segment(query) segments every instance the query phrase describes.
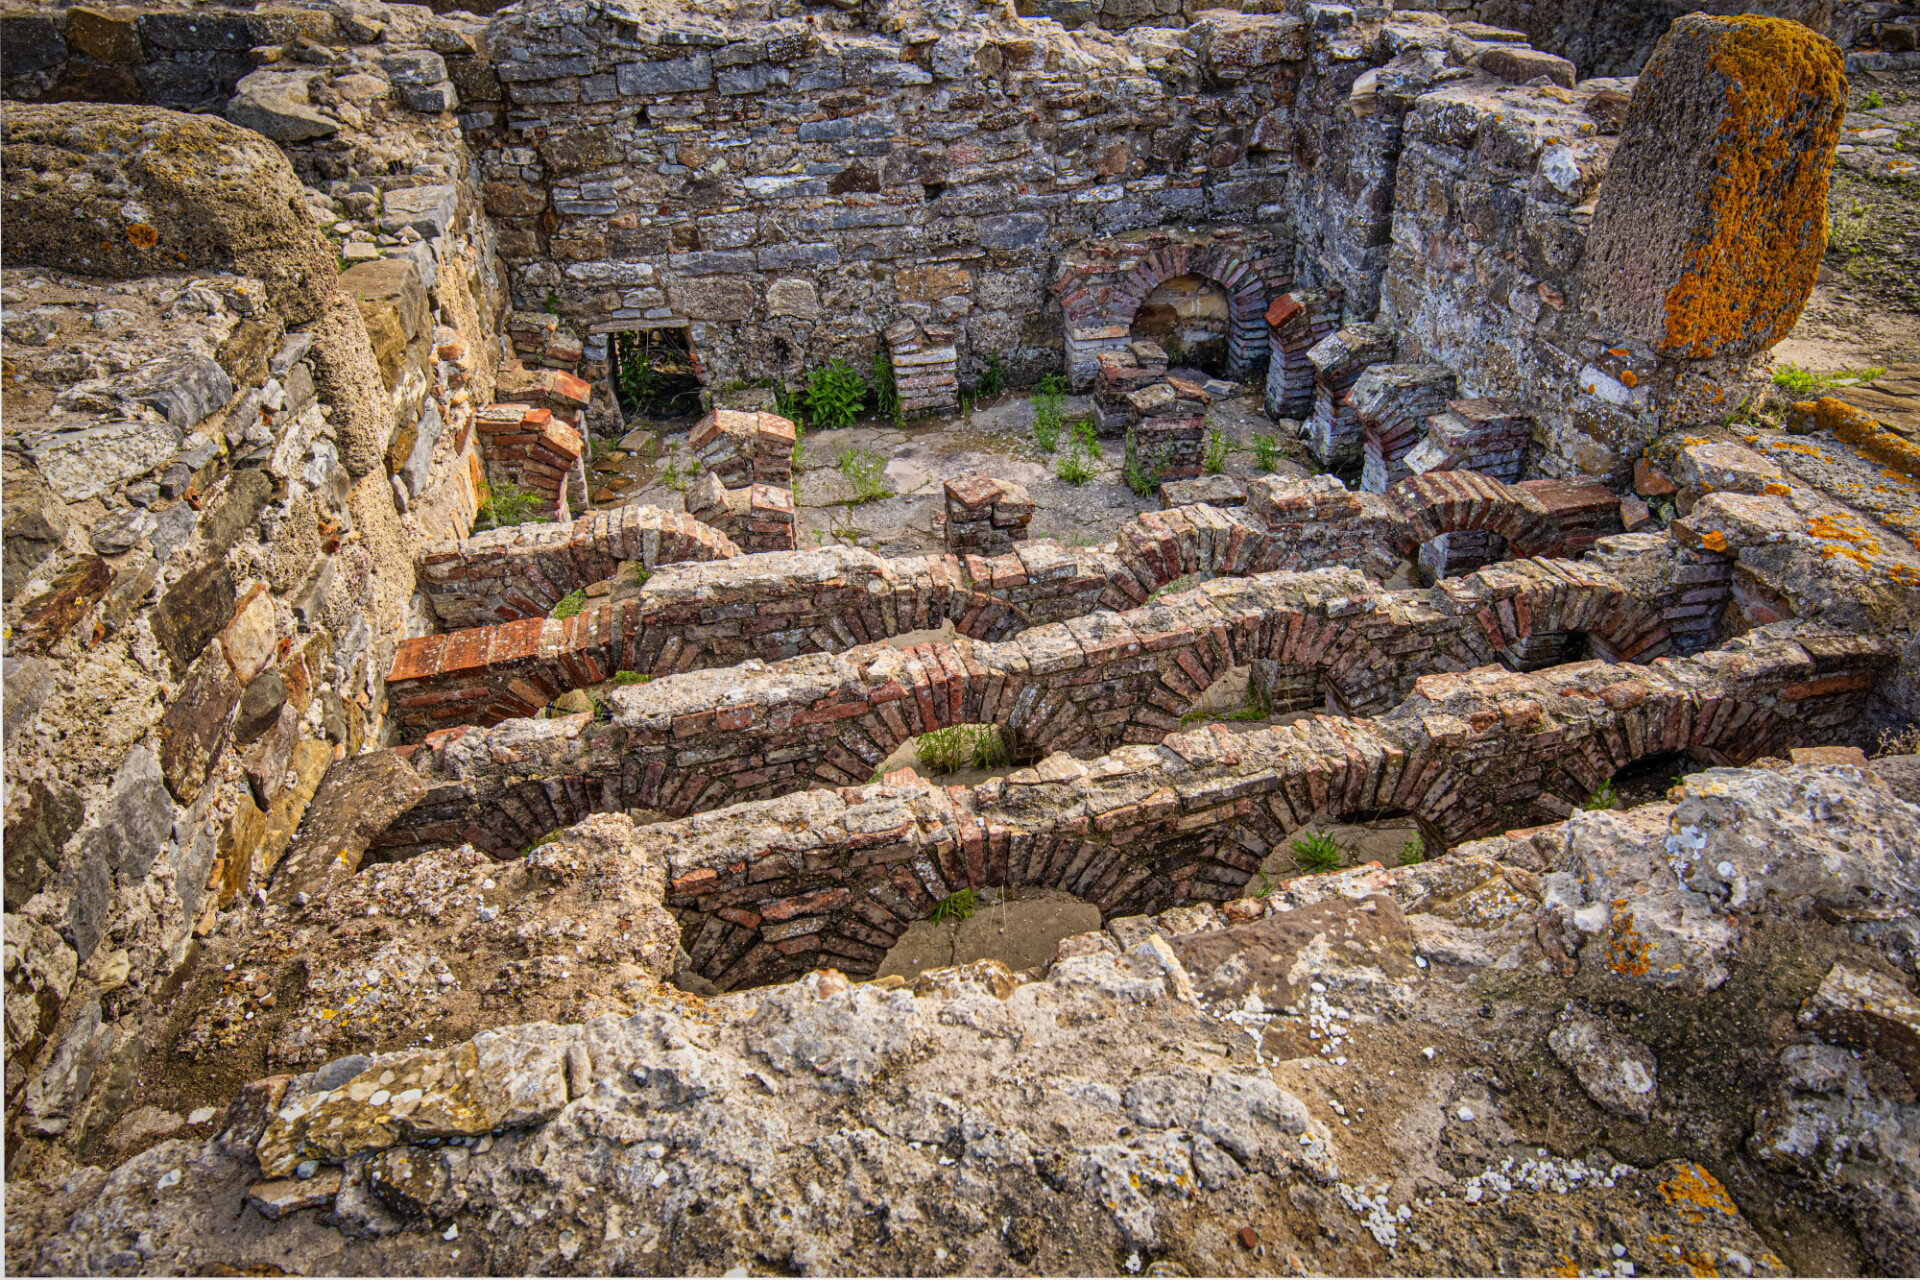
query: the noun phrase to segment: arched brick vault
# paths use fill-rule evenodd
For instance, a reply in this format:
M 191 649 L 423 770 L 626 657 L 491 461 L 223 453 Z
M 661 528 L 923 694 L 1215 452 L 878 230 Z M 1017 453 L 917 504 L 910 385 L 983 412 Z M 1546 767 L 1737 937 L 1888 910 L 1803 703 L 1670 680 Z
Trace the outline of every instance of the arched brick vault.
M 1062 258 L 1052 287 L 1066 318 L 1069 376 L 1078 389 L 1088 384 L 1098 352 L 1124 346 L 1141 303 L 1164 281 L 1194 274 L 1222 286 L 1229 298 L 1228 377 L 1241 380 L 1264 368 L 1268 352 L 1265 312 L 1271 300 L 1290 287 L 1291 277 L 1284 255 L 1277 254 L 1269 231 L 1239 226 L 1217 226 L 1186 230 L 1164 229 L 1098 240 Z
M 1347 564 L 1384 579 L 1400 554 L 1443 532 L 1487 527 L 1507 536 L 1516 553 L 1557 554 L 1568 541 L 1551 511 L 1528 491 L 1469 473 L 1439 473 L 1406 480 L 1384 497 L 1323 488 L 1273 476 L 1256 482 L 1247 508 L 1219 509 L 1203 504 L 1141 514 L 1122 528 L 1111 549 L 1071 548 L 1035 540 L 1002 557 L 921 556 L 887 560 L 848 547 L 709 560 L 707 544 L 622 514 L 606 532 L 556 537 L 557 553 L 535 538 L 503 558 L 491 545 L 462 571 L 489 585 L 520 561 L 550 582 L 571 571 L 583 585 L 614 571 L 608 551 L 621 537 L 663 566 L 636 601 L 588 610 L 571 619 L 538 618 L 404 641 L 387 680 L 407 740 L 458 724 L 491 724 L 531 714 L 565 690 L 603 681 L 620 669 L 660 676 L 817 652 L 837 652 L 951 621 L 962 636 L 999 641 L 1040 623 L 1135 607 L 1175 578 L 1249 575 L 1321 564 Z M 1667 650 L 1664 631 L 1619 638 L 1613 657 L 1649 659 Z M 422 572 L 447 576 L 458 566 L 439 559 Z
M 646 827 L 673 871 L 670 898 L 695 967 L 724 988 L 764 982 L 826 963 L 859 975 L 875 971 L 893 940 L 948 892 L 961 887 L 1045 885 L 1080 895 L 1110 917 L 1238 896 L 1266 852 L 1308 822 L 1403 811 L 1446 844 L 1564 817 L 1604 780 L 1640 758 L 1682 750 L 1712 763 L 1743 763 L 1802 741 L 1825 741 L 1858 713 L 1866 692 L 1893 657 L 1879 642 L 1782 622 L 1707 654 L 1634 668 L 1589 661 L 1526 674 L 1492 669 L 1420 677 L 1408 701 L 1375 720 L 1322 717 L 1237 736 L 1219 725 L 1079 761 L 1063 753 L 975 788 L 935 786 L 904 773 L 870 786 L 814 789 Z M 487 758 L 543 779 L 500 794 L 528 828 L 565 826 L 591 810 L 629 803 L 643 753 L 621 745 L 623 728 L 529 721 L 507 742 L 485 735 Z M 464 784 L 438 780 L 441 795 Z

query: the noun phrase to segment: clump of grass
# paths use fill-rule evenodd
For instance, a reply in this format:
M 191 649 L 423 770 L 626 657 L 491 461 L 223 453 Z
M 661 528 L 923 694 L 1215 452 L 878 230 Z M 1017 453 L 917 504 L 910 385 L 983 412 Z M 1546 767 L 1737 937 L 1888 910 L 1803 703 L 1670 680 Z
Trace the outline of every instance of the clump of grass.
M 1216 426 L 1209 428 L 1203 463 L 1206 474 L 1220 474 L 1224 472 L 1230 449 L 1230 441 L 1223 429 Z
M 565 596 L 555 605 L 550 614 L 552 618 L 563 619 L 576 617 L 583 609 L 587 598 L 584 589 L 576 589 Z
M 613 677 L 613 682 L 617 685 L 632 685 L 648 683 L 652 678 L 650 674 L 627 670 L 618 670 Z
M 997 354 L 988 354 L 985 358 L 986 368 L 979 378 L 976 386 L 977 394 L 983 398 L 1000 394 L 1005 389 L 1005 374 L 1001 359 Z
M 1883 97 L 1878 90 L 1868 92 L 1862 104 L 1869 109 L 1881 109 L 1885 106 Z
M 1123 478 L 1132 492 L 1141 497 L 1149 497 L 1157 490 L 1164 465 L 1165 455 L 1163 451 L 1147 458 L 1133 453 L 1128 456 L 1123 467 Z
M 794 422 L 798 426 L 804 418 L 804 406 L 802 394 L 788 387 L 783 380 L 772 378 L 762 379 L 761 385 L 773 391 L 775 402 L 775 413 Z
M 506 527 L 526 523 L 548 523 L 547 517 L 536 512 L 543 499 L 538 492 L 505 482 L 495 485 L 484 485 L 482 501 L 476 513 L 474 528 L 478 530 Z
M 851 426 L 856 419 L 864 401 L 868 388 L 866 379 L 860 372 L 837 358 L 827 365 L 813 371 L 808 378 L 806 397 L 809 420 L 817 427 L 831 429 Z
M 1415 865 L 1424 861 L 1426 857 L 1424 841 L 1422 837 L 1414 836 L 1404 842 L 1399 854 L 1399 863 L 1403 866 Z
M 1818 390 L 1826 390 L 1838 386 L 1869 382 L 1883 375 L 1887 371 L 1882 367 L 1870 367 L 1835 370 L 1823 373 L 1817 373 L 1788 364 L 1775 370 L 1772 376 L 1773 385 L 1792 394 L 1804 396 Z
M 1583 804 L 1582 809 L 1589 811 L 1602 811 L 1614 809 L 1617 801 L 1617 796 L 1612 780 L 1606 780 L 1598 787 Z
M 1035 440 L 1044 453 L 1051 454 L 1057 452 L 1064 425 L 1066 394 L 1066 382 L 1060 374 L 1050 374 L 1041 380 L 1032 399 L 1035 414 L 1034 429 Z
M 1096 473 L 1087 460 L 1076 451 L 1071 451 L 1056 464 L 1056 474 L 1062 481 L 1075 486 L 1081 485 L 1093 479 Z
M 1304 871 L 1317 873 L 1335 870 L 1341 866 L 1345 850 L 1331 836 L 1320 832 L 1310 832 L 1291 841 L 1290 846 L 1296 865 Z
M 836 465 L 852 486 L 855 492 L 854 503 L 864 503 L 892 496 L 893 491 L 886 481 L 884 473 L 887 461 L 883 456 L 872 450 L 844 450 L 839 453 Z
M 968 888 L 951 893 L 936 903 L 930 918 L 937 923 L 948 921 L 962 922 L 972 916 L 980 905 L 978 897 L 974 890 Z
M 938 776 L 955 772 L 965 767 L 992 768 L 1007 764 L 1012 757 L 1001 728 L 991 725 L 959 725 L 922 734 L 915 744 L 915 754 L 919 764 L 931 774 Z
M 1255 436 L 1254 447 L 1256 465 L 1261 471 L 1270 472 L 1274 470 L 1279 456 L 1279 450 L 1277 438 L 1273 434 L 1263 433 Z
M 903 417 L 895 370 L 888 350 L 883 346 L 876 350 L 870 370 L 871 382 L 875 396 L 876 414 L 898 424 Z
M 1078 486 L 1094 478 L 1097 473 L 1092 464 L 1103 457 L 1091 422 L 1083 420 L 1073 426 L 1068 450 L 1056 466 L 1056 473 L 1064 482 Z

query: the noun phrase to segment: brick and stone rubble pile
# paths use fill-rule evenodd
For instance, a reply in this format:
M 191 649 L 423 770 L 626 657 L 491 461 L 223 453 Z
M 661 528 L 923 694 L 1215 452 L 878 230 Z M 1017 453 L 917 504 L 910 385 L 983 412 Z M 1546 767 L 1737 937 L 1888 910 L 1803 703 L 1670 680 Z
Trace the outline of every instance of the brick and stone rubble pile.
M 1413 473 L 1405 459 L 1428 434 L 1430 418 L 1444 411 L 1457 392 L 1457 381 L 1451 370 L 1433 364 L 1381 364 L 1368 367 L 1351 387 L 1350 400 L 1363 432 L 1364 455 L 1361 488 L 1378 494 Z M 1471 466 L 1445 468 L 1481 470 L 1483 474 L 1498 474 Z
M 1025 542 L 1036 506 L 1024 486 L 974 472 L 945 482 L 943 540 L 949 555 L 989 557 L 1012 553 L 1015 542 Z
M 1392 325 L 1382 323 L 1360 323 L 1338 329 L 1315 344 L 1306 355 L 1314 370 L 1314 393 L 1312 413 L 1301 432 L 1316 460 L 1330 469 L 1351 471 L 1363 462 L 1363 432 L 1358 410 L 1353 401 L 1353 388 L 1370 366 L 1393 360 L 1398 340 Z
M 1125 397 L 1134 414 L 1126 429 L 1125 454 L 1127 461 L 1160 480 L 1186 480 L 1201 474 L 1206 444 L 1206 415 L 1213 398 L 1203 385 L 1189 378 L 1168 374 L 1160 380 L 1130 393 Z
M 792 489 L 792 464 L 798 436 L 792 421 L 770 413 L 717 409 L 708 413 L 690 432 L 689 443 L 703 474 L 687 490 L 683 504 L 690 515 L 728 537 L 745 552 L 792 551 L 797 543 L 797 521 Z
M 1313 412 L 1316 369 L 1307 353 L 1339 327 L 1340 307 L 1338 288 L 1320 290 L 1296 289 L 1275 299 L 1264 316 L 1269 329 L 1269 359 L 1263 407 L 1270 418 L 1305 422 Z
M 1131 398 L 1134 394 L 1164 382 L 1169 366 L 1169 357 L 1159 343 L 1147 338 L 1130 339 L 1117 349 L 1101 351 L 1095 359 L 1096 375 L 1092 397 L 1095 429 L 1103 436 L 1116 437 L 1140 417 L 1142 410 Z

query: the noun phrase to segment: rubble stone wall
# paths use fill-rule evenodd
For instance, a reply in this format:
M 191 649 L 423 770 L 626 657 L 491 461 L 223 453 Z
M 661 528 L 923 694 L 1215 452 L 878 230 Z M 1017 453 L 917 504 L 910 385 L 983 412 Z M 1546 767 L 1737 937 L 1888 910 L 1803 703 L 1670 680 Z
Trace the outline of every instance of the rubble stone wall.
M 1407 812 L 1445 844 L 1564 817 L 1618 770 L 1649 756 L 1685 751 L 1715 762 L 1737 763 L 1841 734 L 1891 655 L 1873 642 L 1779 623 L 1712 654 L 1632 670 L 1586 662 L 1534 673 L 1470 672 L 1422 676 L 1409 701 L 1377 720 L 1318 719 L 1237 736 L 1219 726 L 1081 762 L 1061 754 L 972 790 L 899 779 L 861 789 L 819 790 L 741 805 L 650 829 L 672 860 L 671 894 L 695 968 L 724 988 L 767 981 L 823 964 L 872 973 L 897 935 L 955 888 L 1044 884 L 1095 901 L 1106 915 L 1149 914 L 1186 901 L 1235 899 L 1266 851 L 1308 822 Z M 634 726 L 619 724 L 519 740 L 515 769 L 540 768 L 545 777 L 504 794 L 488 818 L 503 832 L 560 828 L 597 809 L 644 803 L 639 788 L 665 771 L 624 739 Z M 476 730 L 443 750 L 480 759 L 496 747 Z M 947 693 L 967 715 L 960 680 L 949 680 Z
M 614 733 L 592 749 L 620 759 L 622 804 L 681 815 L 811 787 L 852 785 L 868 780 L 901 742 L 955 724 L 1004 725 L 1017 752 L 1091 752 L 1121 743 L 1159 743 L 1213 684 L 1234 668 L 1263 665 L 1269 687 L 1284 677 L 1300 703 L 1355 716 L 1381 715 L 1411 695 L 1422 676 L 1492 665 L 1533 666 L 1590 646 L 1616 660 L 1649 660 L 1670 648 L 1661 612 L 1610 576 L 1567 561 L 1516 561 L 1425 591 L 1384 591 L 1350 569 L 1221 579 L 1122 614 L 1104 613 L 1031 629 L 1004 643 L 941 642 L 902 649 L 880 643 L 761 666 L 680 674 L 608 692 Z M 529 764 L 578 733 L 580 722 L 519 722 L 484 730 L 435 732 L 408 758 L 437 791 L 374 844 L 388 848 L 465 841 L 508 857 L 552 827 L 538 796 L 551 788 Z M 605 648 L 569 654 L 569 663 L 607 670 L 616 659 Z M 517 680 L 563 681 L 550 660 L 518 668 Z

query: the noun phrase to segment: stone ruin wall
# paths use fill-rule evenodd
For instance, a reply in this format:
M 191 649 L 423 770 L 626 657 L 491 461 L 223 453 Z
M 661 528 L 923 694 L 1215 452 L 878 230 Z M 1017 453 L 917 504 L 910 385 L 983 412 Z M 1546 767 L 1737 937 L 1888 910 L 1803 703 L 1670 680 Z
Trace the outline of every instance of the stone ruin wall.
M 1668 752 L 1719 765 L 1847 738 L 1915 703 L 1911 609 L 1831 588 L 1804 548 L 1831 514 L 1792 495 L 1779 467 L 1680 446 L 1681 517 L 1662 533 L 1612 492 L 1656 433 L 1694 419 L 1739 375 L 1752 343 L 1678 357 L 1649 332 L 1599 326 L 1589 264 L 1629 85 L 1597 84 L 1502 32 L 1369 8 L 1163 15 L 1116 4 L 1043 6 L 1021 31 L 900 11 L 663 20 L 595 0 L 470 18 L 394 6 L 124 14 L 59 8 L 6 14 L 7 366 L 8 1113 L 37 1135 L 96 1140 L 145 1054 L 136 1029 L 166 981 L 227 922 L 326 902 L 359 868 L 462 842 L 502 857 L 599 812 L 654 810 L 668 874 L 646 906 L 667 905 L 694 972 L 728 988 L 826 967 L 870 975 L 903 929 L 958 887 L 1054 886 L 1123 918 L 1238 898 L 1261 856 L 1308 822 L 1405 812 L 1443 845 L 1563 818 L 1621 766 Z M 684 513 L 641 508 L 471 535 L 486 484 L 528 483 L 569 516 L 587 428 L 609 415 L 607 332 L 685 323 L 711 387 L 892 347 L 926 366 L 932 407 L 1000 355 L 1019 382 L 1120 340 L 1146 292 L 1192 268 L 1227 288 L 1240 375 L 1285 357 L 1329 437 L 1394 443 L 1363 492 L 1267 483 L 1241 507 L 1190 504 L 1143 516 L 1105 548 L 1017 540 L 998 555 L 771 554 L 792 499 L 758 457 Z M 965 722 L 1002 724 L 1041 762 L 976 790 L 867 778 L 908 737 Z M 1493 398 L 1530 432 L 1492 474 L 1408 463 L 1421 423 Z M 1200 693 L 1239 665 L 1277 706 L 1338 712 L 1249 736 L 1176 733 Z M 622 669 L 654 678 L 612 694 L 613 720 L 519 718 Z M 655 572 L 635 593 L 557 620 L 552 607 L 637 565 Z M 1384 589 L 1396 561 L 1456 538 L 1431 591 Z M 238 161 L 250 181 L 196 183 L 179 153 Z M 963 638 L 900 648 L 885 642 L 947 623 Z M 226 111 L 258 134 L 156 107 Z M 1048 18 L 1106 28 L 1070 44 Z M 55 279 L 79 260 L 116 284 Z

